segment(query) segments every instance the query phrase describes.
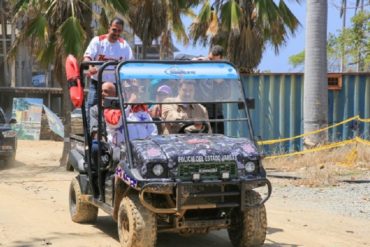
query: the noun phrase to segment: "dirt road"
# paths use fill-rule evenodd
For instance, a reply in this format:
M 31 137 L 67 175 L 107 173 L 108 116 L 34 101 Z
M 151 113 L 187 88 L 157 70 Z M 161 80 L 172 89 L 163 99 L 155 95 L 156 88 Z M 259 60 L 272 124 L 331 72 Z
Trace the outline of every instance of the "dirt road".
M 75 174 L 58 167 L 58 160 L 61 153 L 62 143 L 46 141 L 35 142 L 27 141 L 20 141 L 18 146 L 17 163 L 12 167 L 0 169 L 0 246 L 119 246 L 116 223 L 108 216 L 101 212 L 96 225 L 81 225 L 73 223 L 70 219 L 68 208 L 68 191 L 70 180 Z M 268 218 L 268 233 L 265 246 L 370 246 L 370 217 L 350 217 L 314 206 L 321 201 L 307 203 L 291 199 L 287 196 L 281 198 L 279 193 L 273 194 L 272 198 L 266 203 Z M 231 247 L 226 231 L 219 231 L 203 236 L 184 237 L 173 234 L 159 234 L 157 247 L 211 246 L 216 247 Z

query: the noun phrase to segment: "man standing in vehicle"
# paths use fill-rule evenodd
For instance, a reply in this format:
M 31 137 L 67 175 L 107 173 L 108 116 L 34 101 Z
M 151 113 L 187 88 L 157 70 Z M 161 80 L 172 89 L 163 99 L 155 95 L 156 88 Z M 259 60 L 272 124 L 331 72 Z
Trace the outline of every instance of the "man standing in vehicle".
M 207 57 L 202 56 L 200 57 L 196 57 L 191 60 L 198 61 L 219 61 L 223 59 L 224 57 L 224 50 L 222 46 L 218 45 L 214 45 L 210 50 L 210 51 Z
M 162 110 L 162 116 L 163 120 L 167 121 L 184 120 L 209 120 L 207 109 L 200 104 L 185 103 L 183 104 L 167 104 L 163 105 Z M 194 101 L 195 87 L 195 81 L 191 80 L 184 80 L 179 83 L 178 96 L 175 98 L 168 98 L 163 101 L 165 102 L 190 102 Z M 184 126 L 179 123 L 166 123 L 162 134 L 167 134 L 178 133 L 182 126 Z M 203 131 L 206 127 L 205 125 L 197 121 L 194 125 L 187 127 L 185 131 L 192 132 L 199 132 Z M 211 127 L 207 121 L 208 131 L 211 134 Z
M 124 23 L 122 19 L 116 17 L 111 21 L 109 29 L 107 34 L 102 35 L 94 37 L 91 41 L 85 52 L 84 57 L 84 61 L 116 61 L 133 60 L 133 54 L 130 46 L 127 41 L 120 36 L 123 30 Z M 97 76 L 98 68 L 94 66 L 89 66 L 89 73 L 91 76 L 88 98 L 87 107 L 88 109 L 97 103 Z M 113 70 L 108 73 L 103 73 L 103 81 L 115 81 L 114 72 L 114 68 L 110 68 Z

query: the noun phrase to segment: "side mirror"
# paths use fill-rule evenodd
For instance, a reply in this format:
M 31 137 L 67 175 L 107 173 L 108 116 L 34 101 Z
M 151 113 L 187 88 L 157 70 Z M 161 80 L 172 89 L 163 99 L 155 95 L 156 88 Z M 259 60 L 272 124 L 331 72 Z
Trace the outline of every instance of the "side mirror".
M 16 124 L 17 122 L 18 121 L 14 118 L 12 118 L 9 120 L 9 124 Z
M 103 107 L 105 108 L 114 109 L 118 109 L 120 108 L 120 104 L 119 99 L 118 97 L 105 97 L 103 103 Z
M 250 109 L 255 109 L 255 99 L 253 98 L 246 98 L 247 107 Z

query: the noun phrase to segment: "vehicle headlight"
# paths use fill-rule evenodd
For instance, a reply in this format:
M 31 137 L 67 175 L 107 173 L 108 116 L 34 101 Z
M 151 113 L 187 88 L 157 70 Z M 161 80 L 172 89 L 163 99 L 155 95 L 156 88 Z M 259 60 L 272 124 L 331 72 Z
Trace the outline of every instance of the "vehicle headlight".
M 17 132 L 13 130 L 10 130 L 6 131 L 2 132 L 2 133 L 5 139 L 6 138 L 11 138 L 16 136 L 17 134 Z
M 164 171 L 164 167 L 160 164 L 157 164 L 153 166 L 152 171 L 154 175 L 159 177 L 160 176 L 162 175 Z
M 245 165 L 245 169 L 247 173 L 251 173 L 255 171 L 256 166 L 254 162 L 248 161 Z

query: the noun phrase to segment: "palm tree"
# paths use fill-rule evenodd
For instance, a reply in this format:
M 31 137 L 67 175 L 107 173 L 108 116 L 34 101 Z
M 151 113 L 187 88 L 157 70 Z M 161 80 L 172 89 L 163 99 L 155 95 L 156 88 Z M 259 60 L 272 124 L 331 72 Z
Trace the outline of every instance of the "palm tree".
M 31 1 L 25 0 L 18 0 L 14 5 L 14 22 L 18 21 L 23 24 L 9 54 L 13 57 L 22 42 L 27 41 L 32 44 L 32 51 L 40 65 L 46 67 L 53 63 L 54 67 L 54 78 L 61 84 L 63 91 L 63 101 L 62 114 L 64 118 L 64 132 L 65 140 L 69 139 L 71 126 L 70 113 L 70 103 L 68 87 L 66 82 L 64 70 L 64 62 L 67 55 L 72 54 L 79 58 L 81 58 L 88 41 L 87 37 L 92 36 L 92 31 L 90 27 L 92 18 L 91 3 L 97 1 L 87 0 L 35 0 Z M 114 8 L 123 13 L 127 10 L 127 6 L 124 1 L 114 0 L 103 0 L 98 3 L 111 9 Z M 64 142 L 63 153 L 60 164 L 65 165 L 67 160 L 70 144 L 69 140 Z
M 141 39 L 142 43 L 142 56 L 145 60 L 146 56 L 146 52 L 147 48 L 152 44 L 152 41 L 160 36 L 166 25 L 167 19 L 167 14 L 166 9 L 163 8 L 163 0 L 129 0 L 128 21 L 130 26 L 133 30 L 136 35 Z
M 190 31 L 190 35 L 193 39 L 195 44 L 199 42 L 204 45 L 207 45 L 209 41 L 213 44 L 221 44 L 226 50 L 227 58 L 243 71 L 251 72 L 257 67 L 261 60 L 263 52 L 267 44 L 270 43 L 278 53 L 280 47 L 285 44 L 289 34 L 294 35 L 299 25 L 299 21 L 297 19 L 287 6 L 284 0 L 280 0 L 278 6 L 274 0 L 217 0 L 211 5 L 209 0 L 206 0 L 199 14 L 191 26 Z M 295 1 L 300 2 L 300 0 Z
M 189 38 L 185 30 L 184 25 L 181 19 L 181 15 L 185 15 L 189 16 L 194 17 L 194 14 L 191 8 L 199 4 L 199 0 L 192 1 L 186 0 L 177 0 L 175 1 L 167 0 L 163 3 L 167 13 L 168 13 L 167 20 L 165 27 L 161 34 L 160 53 L 160 59 L 168 59 L 172 57 L 173 53 L 173 41 L 172 34 L 175 34 L 176 38 L 181 41 L 185 45 L 187 45 L 189 41 Z
M 167 53 L 171 53 L 172 43 L 172 32 L 175 33 L 176 37 L 185 44 L 186 44 L 189 40 L 184 28 L 181 18 L 181 14 L 192 14 L 190 8 L 200 2 L 200 0 L 143 0 L 129 0 L 128 2 L 129 8 L 126 16 L 130 26 L 134 32 L 142 41 L 142 58 L 146 59 L 146 53 L 147 49 L 155 39 L 161 37 L 162 56 L 165 57 Z
M 322 0 L 318 1 L 307 1 L 306 20 L 306 24 L 305 49 L 306 53 L 305 60 L 304 83 L 304 131 L 305 133 L 320 129 L 327 126 L 328 97 L 327 80 L 327 52 L 326 48 L 327 34 L 327 18 L 328 4 L 327 0 Z M 309 147 L 325 142 L 327 139 L 327 133 L 321 133 L 323 134 L 312 135 L 305 138 L 305 145 Z

